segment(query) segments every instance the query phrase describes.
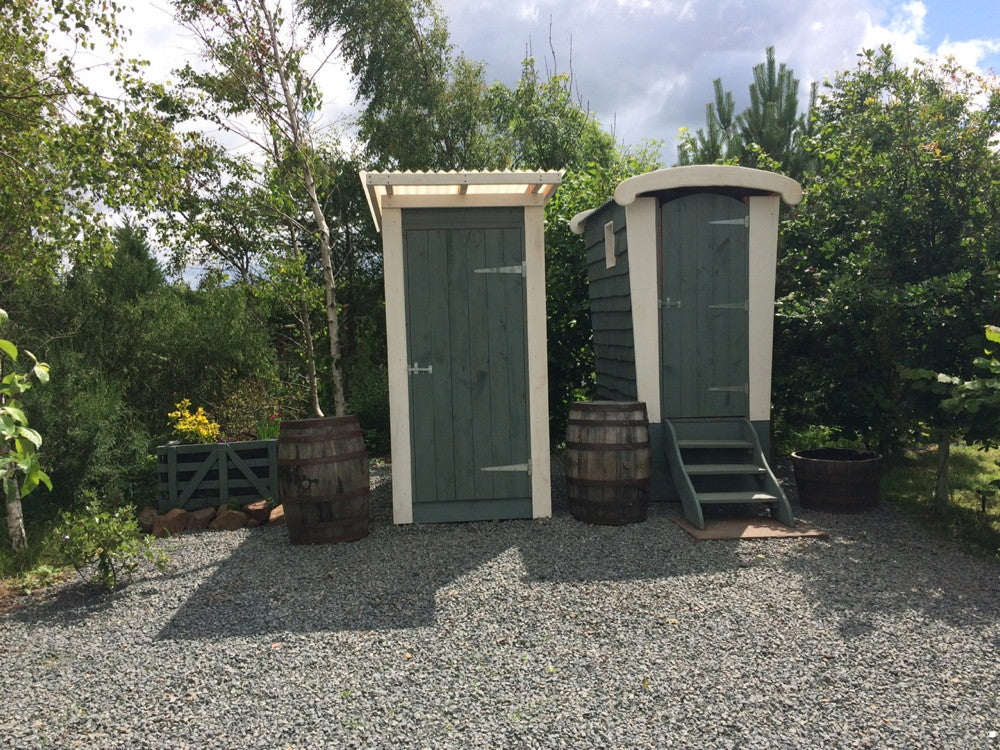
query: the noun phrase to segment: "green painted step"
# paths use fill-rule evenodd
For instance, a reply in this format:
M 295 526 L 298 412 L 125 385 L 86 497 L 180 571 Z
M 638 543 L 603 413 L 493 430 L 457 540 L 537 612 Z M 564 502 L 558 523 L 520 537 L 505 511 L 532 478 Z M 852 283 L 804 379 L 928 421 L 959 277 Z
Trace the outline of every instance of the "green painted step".
M 770 503 L 775 502 L 779 499 L 774 495 L 763 492 L 718 492 L 714 493 L 697 493 L 696 497 L 701 504 L 733 504 L 756 503 Z
M 765 469 L 759 466 L 752 464 L 685 464 L 684 468 L 687 474 L 692 476 L 697 475 L 758 475 L 766 473 Z
M 711 439 L 682 439 L 678 441 L 678 446 L 682 449 L 749 449 L 753 446 L 749 441 L 734 439 L 719 439 L 715 440 Z

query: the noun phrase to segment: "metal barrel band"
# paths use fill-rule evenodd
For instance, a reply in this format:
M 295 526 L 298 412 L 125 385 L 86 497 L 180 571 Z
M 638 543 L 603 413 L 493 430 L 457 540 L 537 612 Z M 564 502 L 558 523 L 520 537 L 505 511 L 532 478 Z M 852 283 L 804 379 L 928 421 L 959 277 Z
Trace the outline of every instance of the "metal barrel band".
M 342 462 L 368 456 L 366 450 L 360 450 L 352 453 L 328 456 L 324 456 L 309 458 L 297 459 L 279 458 L 277 462 L 279 468 L 285 466 L 297 466 L 318 465 Z
M 369 495 L 370 491 L 367 486 L 351 492 L 310 496 L 300 496 L 289 502 L 294 505 L 315 504 L 320 504 L 352 499 Z
M 316 443 L 318 437 L 328 438 L 336 440 L 363 439 L 363 433 L 359 430 L 349 432 L 339 433 L 312 432 L 308 434 L 296 435 L 284 435 L 279 438 L 279 442 L 287 444 L 299 444 Z
M 627 443 L 597 443 L 567 442 L 566 445 L 567 450 L 600 451 L 615 452 L 621 449 L 642 449 L 649 448 L 650 444 L 648 440 L 647 441 Z
M 648 424 L 645 419 L 639 420 L 600 420 L 578 419 L 570 418 L 567 423 L 572 426 L 593 427 L 597 427 L 601 428 L 609 426 L 644 427 Z
M 606 403 L 588 402 L 582 402 L 570 406 L 571 410 L 584 411 L 609 412 L 618 411 L 637 411 L 641 410 L 644 415 L 646 414 L 646 408 L 644 402 L 610 402 Z
M 599 480 L 579 479 L 567 477 L 567 484 L 573 486 L 596 487 L 648 487 L 650 480 L 650 476 L 636 478 L 607 480 Z

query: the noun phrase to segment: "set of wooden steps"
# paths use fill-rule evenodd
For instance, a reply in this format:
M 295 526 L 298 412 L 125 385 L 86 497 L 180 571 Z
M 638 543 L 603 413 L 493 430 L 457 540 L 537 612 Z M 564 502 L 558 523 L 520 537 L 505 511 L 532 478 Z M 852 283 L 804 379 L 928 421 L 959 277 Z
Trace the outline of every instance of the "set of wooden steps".
M 738 419 L 699 419 L 695 420 L 667 420 L 665 449 L 675 487 L 680 496 L 686 519 L 698 528 L 704 528 L 703 505 L 765 504 L 774 518 L 791 527 L 795 523 L 789 503 L 768 464 L 750 421 Z

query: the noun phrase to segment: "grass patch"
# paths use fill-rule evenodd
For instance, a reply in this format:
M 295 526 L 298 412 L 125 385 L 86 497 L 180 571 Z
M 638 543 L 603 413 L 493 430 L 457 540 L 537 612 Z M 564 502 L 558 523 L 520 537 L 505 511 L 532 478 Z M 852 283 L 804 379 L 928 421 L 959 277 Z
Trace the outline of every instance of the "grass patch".
M 951 501 L 943 514 L 935 511 L 933 499 L 936 476 L 937 449 L 911 450 L 888 461 L 882 483 L 883 498 L 936 533 L 956 543 L 972 553 L 1000 562 L 1000 494 L 990 483 L 1000 480 L 1000 450 L 982 451 L 973 446 L 960 444 L 952 446 L 950 463 Z M 983 495 L 987 506 L 983 512 Z

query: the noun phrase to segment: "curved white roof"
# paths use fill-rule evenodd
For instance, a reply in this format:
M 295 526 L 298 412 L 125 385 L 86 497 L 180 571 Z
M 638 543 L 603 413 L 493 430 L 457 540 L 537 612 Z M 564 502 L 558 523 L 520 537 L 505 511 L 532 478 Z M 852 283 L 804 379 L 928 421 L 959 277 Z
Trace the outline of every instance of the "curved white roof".
M 797 205 L 802 200 L 802 188 L 798 182 L 788 177 L 772 172 L 736 166 L 708 165 L 691 165 L 664 169 L 635 176 L 620 183 L 613 194 L 617 204 L 625 206 L 630 204 L 640 195 L 651 192 L 690 187 L 725 187 L 750 189 L 780 195 L 788 205 Z

